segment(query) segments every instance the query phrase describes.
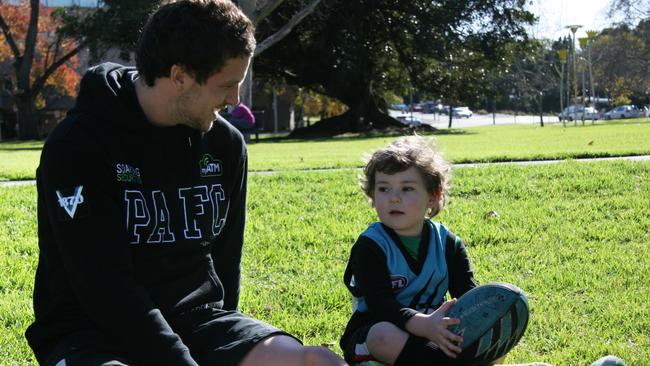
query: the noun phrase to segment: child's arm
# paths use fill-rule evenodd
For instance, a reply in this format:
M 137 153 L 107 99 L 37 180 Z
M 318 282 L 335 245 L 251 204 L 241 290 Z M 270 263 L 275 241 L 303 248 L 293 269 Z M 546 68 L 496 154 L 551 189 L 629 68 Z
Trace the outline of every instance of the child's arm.
M 366 237 L 360 237 L 353 247 L 350 258 L 349 269 L 355 280 L 355 289 L 350 289 L 353 293 L 357 292 L 354 296 L 363 296 L 368 306 L 369 311 L 375 319 L 379 320 L 388 321 L 405 330 L 405 323 L 418 312 L 417 311 L 404 306 L 396 300 L 391 286 L 390 275 L 386 266 L 386 257 L 382 250 L 370 239 Z
M 429 339 L 434 343 L 450 358 L 456 358 L 456 354 L 461 352 L 461 348 L 457 345 L 463 341 L 462 337 L 451 332 L 446 328 L 451 325 L 455 325 L 460 323 L 459 319 L 446 317 L 446 314 L 456 302 L 456 298 L 442 304 L 437 310 L 430 314 L 419 313 L 410 318 L 406 323 L 406 330 L 411 334 Z
M 459 237 L 448 231 L 447 240 L 447 245 L 446 258 L 449 275 L 449 292 L 453 298 L 459 298 L 465 293 L 471 289 L 478 286 L 476 281 L 473 276 L 473 272 L 468 254 L 465 246 L 463 242 Z

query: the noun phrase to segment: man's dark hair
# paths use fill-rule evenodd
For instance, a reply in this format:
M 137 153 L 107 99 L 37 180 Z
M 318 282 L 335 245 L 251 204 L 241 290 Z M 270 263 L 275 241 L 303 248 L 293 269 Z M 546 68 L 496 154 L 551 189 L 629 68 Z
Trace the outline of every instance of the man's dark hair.
M 156 78 L 169 76 L 171 67 L 176 64 L 182 66 L 199 84 L 203 84 L 210 76 L 221 70 L 227 60 L 234 58 L 252 56 L 255 47 L 254 28 L 251 22 L 235 4 L 229 0 L 181 0 L 163 5 L 152 14 L 143 29 L 137 44 L 136 53 L 136 67 L 148 86 L 153 86 Z

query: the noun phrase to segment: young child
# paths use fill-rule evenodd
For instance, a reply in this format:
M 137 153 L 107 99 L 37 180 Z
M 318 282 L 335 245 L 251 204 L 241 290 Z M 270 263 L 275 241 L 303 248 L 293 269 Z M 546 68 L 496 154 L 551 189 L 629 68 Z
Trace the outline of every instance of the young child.
M 365 167 L 361 185 L 376 211 L 380 221 L 372 224 L 361 234 L 352 248 L 343 280 L 354 298 L 353 313 L 340 342 L 346 361 L 352 365 L 372 364 L 378 362 L 393 365 L 445 365 L 460 352 L 461 337 L 450 332 L 447 327 L 461 321 L 444 316 L 458 297 L 477 286 L 463 241 L 442 225 L 430 220 L 443 208 L 450 178 L 450 166 L 434 148 L 431 141 L 418 136 L 400 138 L 374 153 Z M 447 291 L 454 300 L 445 301 Z

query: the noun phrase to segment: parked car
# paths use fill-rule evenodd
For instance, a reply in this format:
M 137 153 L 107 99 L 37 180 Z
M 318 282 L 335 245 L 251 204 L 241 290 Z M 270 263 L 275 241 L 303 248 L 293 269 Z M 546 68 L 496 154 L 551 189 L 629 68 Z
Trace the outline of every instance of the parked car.
M 397 116 L 396 118 L 403 124 L 412 127 L 416 127 L 421 126 L 422 122 L 421 120 L 417 118 L 410 115 L 403 115 L 401 116 Z
M 467 107 L 454 107 L 452 111 L 453 117 L 461 118 L 461 117 L 465 118 L 469 118 L 473 115 L 472 111 Z
M 642 115 L 638 108 L 633 105 L 620 105 L 605 113 L 604 118 L 607 120 L 615 119 L 636 118 Z
M 401 111 L 403 112 L 407 110 L 408 109 L 407 105 L 402 103 L 397 103 L 399 104 L 393 104 L 391 107 L 391 109 Z
M 560 121 L 565 120 L 571 121 L 576 120 L 596 120 L 600 119 L 600 114 L 595 108 L 591 107 L 586 107 L 583 105 L 572 105 L 565 108 L 558 116 Z

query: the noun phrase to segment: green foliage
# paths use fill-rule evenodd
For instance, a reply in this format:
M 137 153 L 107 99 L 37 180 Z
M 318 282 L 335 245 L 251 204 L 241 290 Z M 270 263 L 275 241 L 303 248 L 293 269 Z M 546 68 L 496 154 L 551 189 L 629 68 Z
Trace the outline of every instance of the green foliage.
M 632 102 L 628 95 L 624 94 L 622 95 L 620 95 L 612 100 L 612 105 L 616 106 L 619 105 L 628 105 L 632 103 Z
M 507 357 L 506 362 L 544 361 L 556 365 L 585 365 L 605 354 L 616 354 L 632 365 L 644 365 L 650 362 L 650 283 L 646 280 L 650 273 L 650 162 L 566 162 L 558 164 L 525 166 L 506 165 L 455 169 L 449 206 L 438 218 L 466 241 L 477 279 L 481 282 L 504 281 L 515 283 L 526 292 L 532 309 L 531 323 L 522 341 Z M 350 313 L 350 299 L 342 282 L 342 276 L 351 245 L 362 230 L 375 219 L 375 214 L 358 187 L 356 170 L 327 172 L 303 172 L 251 175 L 248 222 L 243 262 L 241 307 L 243 311 L 292 332 L 307 344 L 337 343 Z M 23 332 L 32 319 L 31 306 L 32 281 L 37 259 L 35 187 L 0 188 L 0 264 L 4 271 L 0 283 L 0 319 L 4 330 L 0 339 L 0 365 L 36 364 L 23 337 Z M 494 210 L 500 214 L 487 220 L 485 213 Z

